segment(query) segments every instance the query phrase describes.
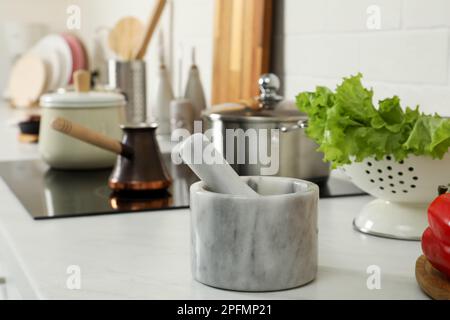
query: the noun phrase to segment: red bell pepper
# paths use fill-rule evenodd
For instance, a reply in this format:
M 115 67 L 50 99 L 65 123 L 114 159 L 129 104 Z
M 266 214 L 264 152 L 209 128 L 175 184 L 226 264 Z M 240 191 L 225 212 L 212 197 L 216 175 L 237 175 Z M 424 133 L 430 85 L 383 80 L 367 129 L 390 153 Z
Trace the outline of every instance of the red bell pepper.
M 431 228 L 427 228 L 422 237 L 422 249 L 424 254 L 427 258 L 430 263 L 438 270 L 450 277 L 450 247 L 439 240 L 435 235 Z
M 428 218 L 429 224 L 435 236 L 440 240 L 450 246 L 450 193 L 446 193 L 441 195 L 433 201 L 428 210 Z
M 430 227 L 426 229 L 422 237 L 422 248 L 423 252 L 433 266 L 440 271 L 450 277 L 450 194 L 445 192 L 449 189 L 441 186 L 439 190 L 440 196 L 433 201 L 428 210 L 428 219 Z

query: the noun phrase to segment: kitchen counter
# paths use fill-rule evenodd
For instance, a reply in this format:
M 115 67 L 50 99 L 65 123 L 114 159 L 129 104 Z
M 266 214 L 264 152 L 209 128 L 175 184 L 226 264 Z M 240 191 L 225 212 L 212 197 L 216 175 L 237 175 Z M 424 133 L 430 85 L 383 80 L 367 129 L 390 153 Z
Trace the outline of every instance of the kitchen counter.
M 319 200 L 319 272 L 315 281 L 303 287 L 287 291 L 263 293 L 230 292 L 209 287 L 192 280 L 190 269 L 190 231 L 188 210 L 166 211 L 41 221 L 34 221 L 10 191 L 5 183 L 0 179 L 0 261 L 6 281 L 7 297 L 34 299 L 289 299 L 426 299 L 415 281 L 414 271 L 416 258 L 421 255 L 420 243 L 377 238 L 361 234 L 352 229 L 352 219 L 372 198 L 367 196 Z M 3 147 L 0 151 L 0 161 L 38 158 L 37 146 L 17 143 L 17 129 L 6 124 L 12 112 L 0 107 L 0 141 Z M 380 273 L 381 289 L 368 289 L 367 282 L 371 274 L 367 273 L 369 266 L 378 266 Z M 71 276 L 70 266 L 80 267 L 81 288 L 77 290 L 68 289 L 67 283 Z

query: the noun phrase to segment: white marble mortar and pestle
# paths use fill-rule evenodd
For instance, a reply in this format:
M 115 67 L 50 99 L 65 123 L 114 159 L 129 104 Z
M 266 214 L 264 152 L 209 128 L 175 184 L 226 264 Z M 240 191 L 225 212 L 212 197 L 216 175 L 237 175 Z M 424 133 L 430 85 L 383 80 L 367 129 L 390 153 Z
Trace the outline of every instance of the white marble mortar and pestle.
M 194 134 L 178 145 L 175 151 L 202 181 L 192 185 L 190 190 L 191 212 L 191 242 L 192 270 L 193 276 L 197 281 L 210 286 L 224 289 L 255 292 L 283 290 L 298 287 L 310 282 L 315 278 L 317 271 L 318 249 L 317 211 L 319 190 L 314 183 L 291 178 L 273 177 L 239 177 L 223 157 L 203 134 Z M 212 154 L 215 161 L 205 159 Z

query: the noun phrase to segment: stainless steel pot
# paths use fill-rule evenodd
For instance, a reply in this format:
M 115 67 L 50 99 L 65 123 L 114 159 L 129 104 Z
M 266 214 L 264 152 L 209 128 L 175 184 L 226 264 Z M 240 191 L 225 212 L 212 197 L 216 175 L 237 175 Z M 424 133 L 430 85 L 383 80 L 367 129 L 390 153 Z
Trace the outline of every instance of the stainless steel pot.
M 296 110 L 289 110 L 280 108 L 282 97 L 278 96 L 279 80 L 274 74 L 261 76 L 260 83 L 261 92 L 259 109 L 245 108 L 222 108 L 218 111 L 213 110 L 204 113 L 204 122 L 205 132 L 210 135 L 214 145 L 225 157 L 239 174 L 243 176 L 260 175 L 271 175 L 304 179 L 319 182 L 328 180 L 330 169 L 329 164 L 323 162 L 323 154 L 316 151 L 319 146 L 307 137 L 304 130 L 308 123 L 305 115 Z

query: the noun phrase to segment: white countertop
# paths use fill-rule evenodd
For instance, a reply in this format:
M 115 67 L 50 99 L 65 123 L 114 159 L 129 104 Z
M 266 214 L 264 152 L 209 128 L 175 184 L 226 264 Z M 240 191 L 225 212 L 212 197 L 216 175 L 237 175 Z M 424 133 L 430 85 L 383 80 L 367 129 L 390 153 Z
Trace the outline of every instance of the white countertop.
M 190 231 L 188 210 L 167 211 L 39 221 L 33 220 L 0 178 L 0 263 L 6 271 L 6 281 L 16 288 L 18 297 L 36 299 L 240 299 L 422 299 L 426 298 L 416 283 L 414 273 L 415 261 L 421 254 L 420 243 L 377 238 L 360 234 L 352 229 L 352 220 L 362 207 L 373 199 L 368 196 L 319 200 L 319 271 L 315 282 L 300 288 L 286 291 L 265 293 L 246 293 L 225 291 L 205 286 L 192 279 L 190 271 Z M 0 161 L 38 158 L 36 145 L 18 144 L 16 128 L 5 125 L 11 114 L 2 108 L 0 112 Z M 71 290 L 67 288 L 67 268 L 72 265 L 79 266 L 81 271 L 81 290 Z M 373 265 L 379 266 L 381 273 L 381 290 L 369 290 L 366 283 L 369 276 L 367 268 Z

